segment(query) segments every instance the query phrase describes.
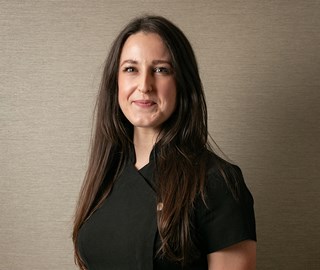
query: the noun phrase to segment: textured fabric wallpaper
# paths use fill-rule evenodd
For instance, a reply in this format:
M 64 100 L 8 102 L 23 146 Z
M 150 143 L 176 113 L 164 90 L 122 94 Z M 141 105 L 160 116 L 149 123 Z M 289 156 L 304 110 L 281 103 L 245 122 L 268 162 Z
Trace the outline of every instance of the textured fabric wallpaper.
M 236 0 L 198 1 L 87 1 L 83 0 L 73 1 L 36 0 L 32 1 L 0 0 L 0 164 L 0 270 L 18 270 L 22 269 L 43 270 L 75 269 L 71 236 L 72 220 L 76 199 L 87 165 L 93 106 L 99 83 L 102 66 L 112 39 L 128 20 L 143 13 L 153 13 L 166 16 L 182 28 L 193 44 L 198 60 L 208 103 L 210 128 L 212 136 L 228 157 L 239 165 L 255 198 L 258 240 L 258 270 L 293 269 L 320 269 L 320 217 L 319 213 L 320 197 L 320 27 L 320 1 L 289 0 L 241 1 Z

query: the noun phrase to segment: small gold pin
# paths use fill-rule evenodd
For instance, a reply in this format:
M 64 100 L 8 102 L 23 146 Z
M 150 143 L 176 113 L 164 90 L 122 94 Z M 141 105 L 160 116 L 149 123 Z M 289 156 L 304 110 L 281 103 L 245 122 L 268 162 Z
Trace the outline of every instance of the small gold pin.
M 163 208 L 163 202 L 162 204 L 161 202 L 157 204 L 157 211 L 161 211 Z

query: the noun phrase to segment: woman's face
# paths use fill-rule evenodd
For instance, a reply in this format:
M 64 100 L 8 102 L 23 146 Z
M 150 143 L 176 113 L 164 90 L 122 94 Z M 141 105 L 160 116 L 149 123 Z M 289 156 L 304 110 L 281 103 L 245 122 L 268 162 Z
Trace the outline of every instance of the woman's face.
M 132 35 L 127 39 L 121 52 L 119 69 L 118 74 L 118 102 L 123 113 L 135 128 L 148 128 L 153 130 L 158 133 L 161 125 L 171 116 L 175 109 L 176 103 L 176 85 L 169 51 L 158 34 L 138 32 Z

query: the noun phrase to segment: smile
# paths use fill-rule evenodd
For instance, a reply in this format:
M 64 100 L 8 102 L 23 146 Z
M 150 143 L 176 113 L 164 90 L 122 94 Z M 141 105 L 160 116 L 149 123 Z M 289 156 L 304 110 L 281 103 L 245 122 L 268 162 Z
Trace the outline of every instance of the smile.
M 133 103 L 134 104 L 142 108 L 149 108 L 156 104 L 154 101 L 150 100 L 134 100 Z

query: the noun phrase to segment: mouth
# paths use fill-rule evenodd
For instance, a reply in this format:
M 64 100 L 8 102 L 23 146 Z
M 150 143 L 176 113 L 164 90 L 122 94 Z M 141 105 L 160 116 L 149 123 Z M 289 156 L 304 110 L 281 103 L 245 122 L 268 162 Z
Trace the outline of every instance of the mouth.
M 134 104 L 138 106 L 143 108 L 147 108 L 151 107 L 156 104 L 154 101 L 150 100 L 134 100 L 133 103 Z

